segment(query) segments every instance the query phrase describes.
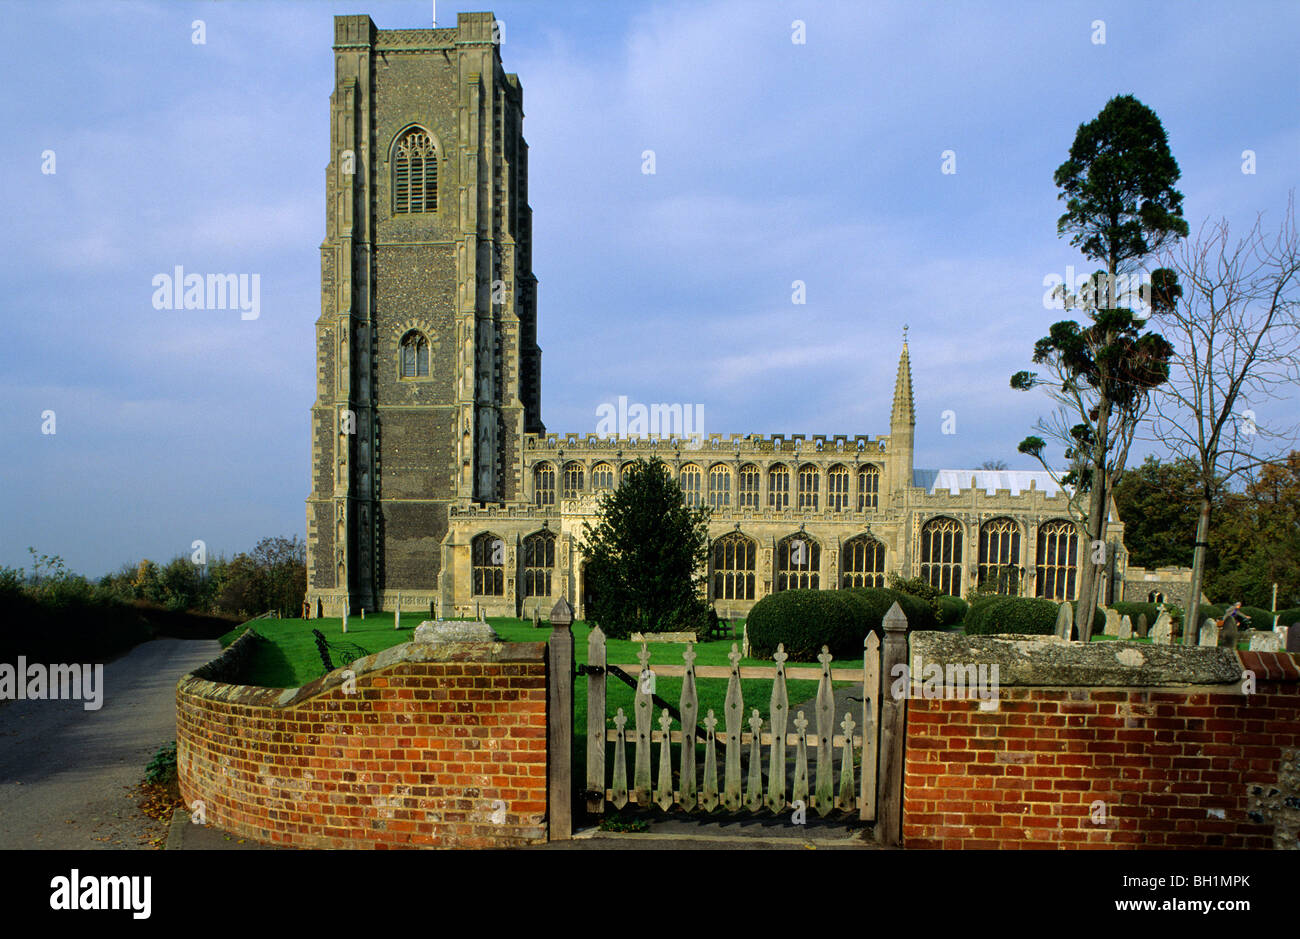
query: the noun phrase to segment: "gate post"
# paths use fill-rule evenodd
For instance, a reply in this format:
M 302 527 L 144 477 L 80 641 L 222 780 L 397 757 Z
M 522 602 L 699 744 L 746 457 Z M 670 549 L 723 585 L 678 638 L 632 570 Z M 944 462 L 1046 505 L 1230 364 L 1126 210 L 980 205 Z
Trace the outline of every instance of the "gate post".
M 574 643 L 570 625 L 572 621 L 572 608 L 562 596 L 552 609 L 550 618 L 552 629 L 548 642 L 547 663 L 547 789 L 548 841 L 571 840 L 573 825 L 573 763 L 572 752 L 573 718 Z
M 883 694 L 881 702 L 879 806 L 876 829 L 877 840 L 885 847 L 901 847 L 905 743 L 905 729 L 907 696 L 910 691 L 910 676 L 903 672 L 906 681 L 904 695 L 896 697 L 893 693 L 896 666 L 908 667 L 907 619 L 896 601 L 883 618 L 885 637 L 881 666 L 881 687 L 890 689 L 890 693 Z

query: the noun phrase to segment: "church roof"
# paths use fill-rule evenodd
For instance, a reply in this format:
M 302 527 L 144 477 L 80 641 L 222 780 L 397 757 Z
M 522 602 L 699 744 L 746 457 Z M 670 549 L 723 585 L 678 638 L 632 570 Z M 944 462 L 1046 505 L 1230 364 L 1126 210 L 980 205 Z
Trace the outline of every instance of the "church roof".
M 1000 489 L 1010 490 L 1013 496 L 1029 489 L 1032 482 L 1035 488 L 1051 496 L 1062 490 L 1047 471 L 978 470 L 948 469 L 933 470 L 915 469 L 913 484 L 926 489 L 930 495 L 945 489 L 954 495 L 971 489 L 971 478 L 975 479 L 975 488 L 984 490 L 990 496 Z

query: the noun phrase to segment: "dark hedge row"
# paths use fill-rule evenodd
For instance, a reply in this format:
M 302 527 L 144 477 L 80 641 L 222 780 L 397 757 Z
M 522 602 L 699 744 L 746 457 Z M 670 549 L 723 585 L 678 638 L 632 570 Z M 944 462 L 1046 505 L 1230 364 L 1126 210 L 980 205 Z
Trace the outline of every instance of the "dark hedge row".
M 769 595 L 758 601 L 750 611 L 746 621 L 751 653 L 754 657 L 769 658 L 782 642 L 791 661 L 812 662 L 825 644 L 837 659 L 857 659 L 862 656 L 863 642 L 868 632 L 882 632 L 882 619 L 896 601 L 907 617 L 909 628 L 937 628 L 932 608 L 922 599 L 886 588 L 852 588 L 843 590 L 788 590 Z
M 972 605 L 964 620 L 964 628 L 967 635 L 1020 634 L 1032 634 L 1047 635 L 1054 633 L 1060 605 L 1052 600 L 1041 598 L 990 596 L 978 599 Z M 1093 635 L 1098 634 L 1104 630 L 1105 614 L 1099 610 L 1094 615 Z M 1077 616 L 1077 603 L 1074 607 Z
M 20 655 L 29 662 L 60 663 L 100 662 L 126 651 L 142 642 L 161 636 L 189 639 L 218 637 L 238 623 L 238 619 L 168 610 L 142 603 L 121 602 L 92 587 L 52 591 L 43 596 L 34 596 L 26 589 L 5 584 L 0 590 L 0 603 L 5 611 L 5 621 L 0 631 L 0 662 L 15 663 Z

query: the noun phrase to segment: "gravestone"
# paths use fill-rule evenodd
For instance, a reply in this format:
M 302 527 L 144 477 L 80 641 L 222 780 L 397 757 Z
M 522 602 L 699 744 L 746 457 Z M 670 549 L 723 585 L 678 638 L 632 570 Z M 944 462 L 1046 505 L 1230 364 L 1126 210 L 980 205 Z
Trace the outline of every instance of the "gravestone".
M 1211 619 L 1207 619 L 1202 625 L 1199 636 L 1199 645 L 1206 646 L 1217 647 L 1219 643 L 1220 631 L 1218 625 Z
M 497 642 L 502 641 L 486 621 L 424 621 L 416 628 L 412 642 L 421 643 L 486 642 Z
M 1120 617 L 1117 611 L 1111 608 L 1105 608 L 1105 619 L 1104 634 L 1110 636 L 1118 636 L 1120 627 Z
M 1139 615 L 1137 626 L 1137 635 L 1144 638 L 1148 637 L 1149 629 L 1149 623 L 1146 614 L 1143 613 Z
M 1067 602 L 1060 605 L 1056 622 L 1055 636 L 1068 642 L 1072 639 L 1073 627 L 1073 608 L 1071 604 Z
M 1152 642 L 1156 644 L 1170 644 L 1172 640 L 1173 629 L 1172 625 L 1172 621 L 1168 614 L 1162 612 L 1157 618 L 1151 632 L 1152 638 Z
M 1219 632 L 1219 639 L 1218 646 L 1236 650 L 1240 639 L 1239 631 L 1235 620 L 1230 619 L 1226 619 Z
M 1277 652 L 1281 650 L 1277 634 L 1272 632 L 1256 631 L 1251 636 L 1249 647 L 1251 651 Z
M 1131 621 L 1128 615 L 1121 616 L 1118 633 L 1118 638 L 1122 640 L 1127 640 L 1133 638 L 1133 629 Z
M 1286 648 L 1288 652 L 1300 654 L 1300 621 L 1290 626 L 1287 632 Z

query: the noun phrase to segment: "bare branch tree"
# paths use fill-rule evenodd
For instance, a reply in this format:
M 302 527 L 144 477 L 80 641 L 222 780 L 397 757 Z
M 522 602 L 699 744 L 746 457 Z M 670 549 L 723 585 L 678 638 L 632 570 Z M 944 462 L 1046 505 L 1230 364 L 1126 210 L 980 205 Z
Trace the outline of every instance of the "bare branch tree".
M 1276 235 L 1264 234 L 1262 212 L 1246 235 L 1233 242 L 1226 219 L 1204 223 L 1195 238 L 1165 251 L 1161 263 L 1176 272 L 1182 291 L 1154 313 L 1162 332 L 1175 347 L 1169 382 L 1157 391 L 1154 438 L 1166 444 L 1177 457 L 1191 460 L 1199 467 L 1200 507 L 1184 643 L 1195 644 L 1212 504 L 1221 491 L 1237 478 L 1249 479 L 1262 464 L 1281 462 L 1296 442 L 1297 427 L 1272 418 L 1261 420 L 1265 402 L 1286 399 L 1300 383 L 1300 241 L 1297 237 L 1294 190 Z

